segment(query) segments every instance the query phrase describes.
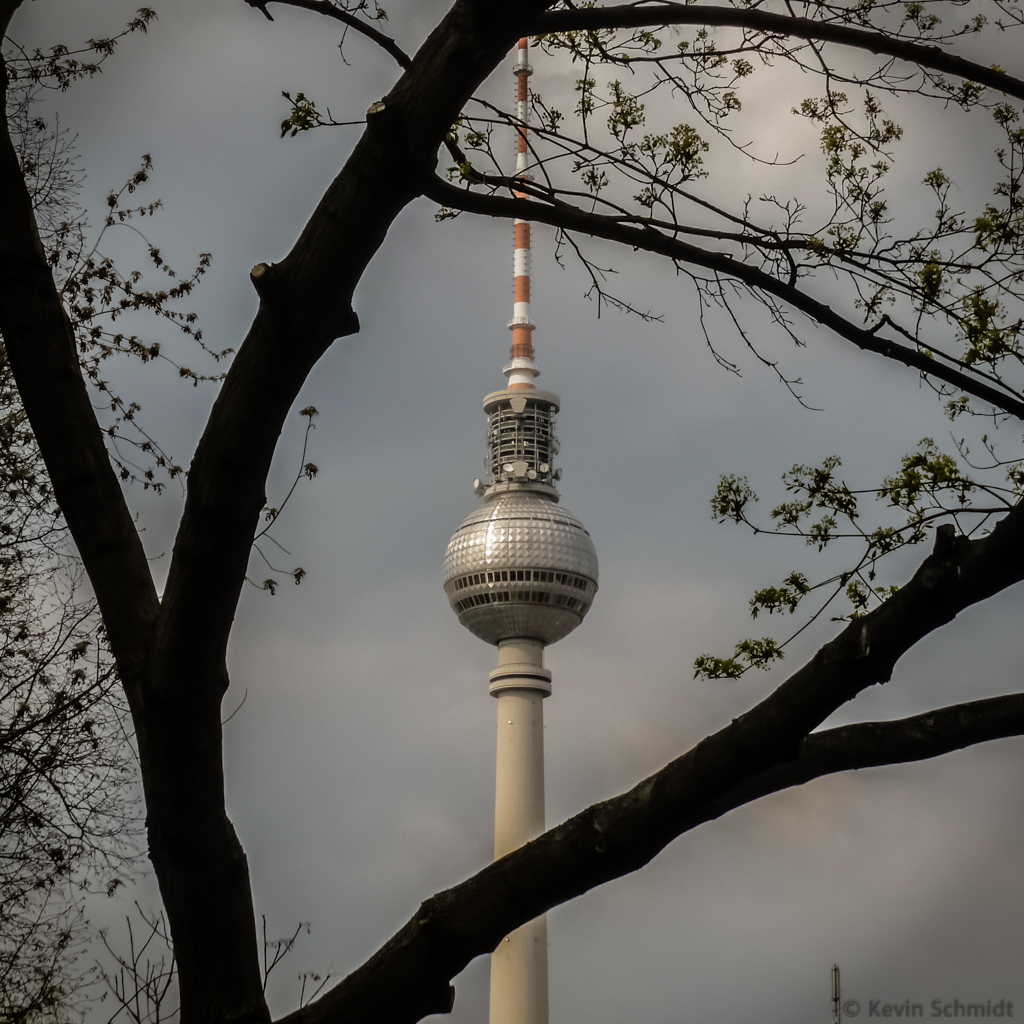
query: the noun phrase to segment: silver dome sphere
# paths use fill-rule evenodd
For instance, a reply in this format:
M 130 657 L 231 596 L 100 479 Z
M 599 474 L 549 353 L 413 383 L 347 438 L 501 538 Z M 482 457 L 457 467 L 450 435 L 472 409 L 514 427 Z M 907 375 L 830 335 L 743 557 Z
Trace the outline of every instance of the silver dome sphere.
M 594 544 L 579 519 L 547 497 L 529 490 L 511 490 L 493 496 L 485 506 L 469 515 L 449 542 L 445 564 L 445 591 L 462 624 L 480 638 L 492 644 L 511 639 L 535 639 L 546 645 L 556 642 L 579 625 L 590 606 L 597 589 L 598 567 Z

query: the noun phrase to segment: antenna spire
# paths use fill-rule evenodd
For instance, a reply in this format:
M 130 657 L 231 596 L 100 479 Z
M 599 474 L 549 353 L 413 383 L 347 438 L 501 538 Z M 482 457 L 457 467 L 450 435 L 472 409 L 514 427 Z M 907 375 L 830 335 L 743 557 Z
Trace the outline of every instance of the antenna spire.
M 535 325 L 530 316 L 530 221 L 517 218 L 514 223 L 514 304 L 513 317 L 508 326 L 512 332 L 511 361 L 503 370 L 509 380 L 508 389 L 535 390 L 533 379 L 540 374 L 534 358 L 532 335 Z M 513 71 L 517 81 L 517 151 L 516 178 L 526 182 L 531 181 L 533 176 L 527 172 L 528 158 L 527 136 L 529 119 L 529 93 L 528 80 L 533 71 L 529 63 L 528 37 L 519 39 L 517 63 Z M 529 195 L 516 191 L 516 198 L 528 199 Z

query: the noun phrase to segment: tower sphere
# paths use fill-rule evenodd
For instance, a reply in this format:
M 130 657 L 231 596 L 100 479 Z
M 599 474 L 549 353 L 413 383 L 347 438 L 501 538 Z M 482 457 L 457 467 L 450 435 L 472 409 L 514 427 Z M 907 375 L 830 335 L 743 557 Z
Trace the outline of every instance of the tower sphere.
M 598 565 L 594 544 L 580 521 L 545 495 L 525 490 L 495 494 L 485 507 L 469 515 L 449 542 L 445 566 L 445 592 L 462 625 L 492 645 L 508 639 L 535 639 L 545 645 L 558 641 L 578 626 L 591 605 L 597 586 Z

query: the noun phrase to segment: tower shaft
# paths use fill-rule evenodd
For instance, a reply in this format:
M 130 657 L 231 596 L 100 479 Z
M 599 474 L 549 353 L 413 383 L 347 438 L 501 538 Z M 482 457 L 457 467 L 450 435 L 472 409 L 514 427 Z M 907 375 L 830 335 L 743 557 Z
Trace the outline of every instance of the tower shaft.
M 495 860 L 541 835 L 545 827 L 544 796 L 543 699 L 551 693 L 550 674 L 543 666 L 543 645 L 533 640 L 510 640 L 499 644 L 499 668 L 491 673 L 491 694 L 497 698 L 497 741 L 495 807 Z M 491 956 L 490 1024 L 548 1024 L 548 970 L 546 917 L 542 915 L 505 937 Z
M 548 969 L 546 916 L 542 915 L 522 926 L 506 937 L 491 955 L 490 1010 L 489 1024 L 548 1024 Z
M 543 699 L 551 693 L 551 673 L 543 667 L 543 645 L 537 640 L 506 640 L 498 645 L 499 667 L 491 673 L 490 693 L 498 700 L 495 829 L 495 859 L 502 857 L 541 835 L 545 826 L 543 727 Z

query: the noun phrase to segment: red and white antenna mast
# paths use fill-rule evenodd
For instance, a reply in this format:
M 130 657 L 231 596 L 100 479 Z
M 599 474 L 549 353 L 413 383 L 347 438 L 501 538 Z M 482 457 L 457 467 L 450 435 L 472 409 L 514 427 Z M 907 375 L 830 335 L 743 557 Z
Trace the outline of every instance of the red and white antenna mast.
M 509 327 L 512 332 L 511 361 L 504 369 L 510 389 L 535 390 L 534 380 L 540 373 L 534 358 L 532 335 L 535 326 L 530 316 L 530 258 L 531 252 L 530 221 L 517 218 L 514 223 L 514 308 Z M 519 39 L 517 64 L 514 71 L 517 81 L 517 151 L 516 178 L 529 182 L 533 177 L 528 173 L 529 159 L 527 131 L 529 120 L 529 91 L 528 80 L 533 71 L 529 63 L 528 38 Z M 527 194 L 516 191 L 516 198 L 529 199 Z

